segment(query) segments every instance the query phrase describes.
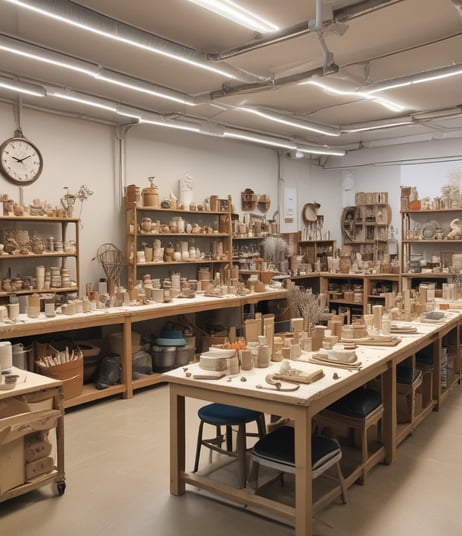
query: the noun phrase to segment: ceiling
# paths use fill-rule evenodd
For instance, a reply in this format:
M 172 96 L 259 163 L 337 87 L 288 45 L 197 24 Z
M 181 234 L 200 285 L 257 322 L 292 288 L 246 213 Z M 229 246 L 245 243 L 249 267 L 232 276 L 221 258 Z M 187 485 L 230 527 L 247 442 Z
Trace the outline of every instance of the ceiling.
M 452 66 L 462 65 L 462 0 L 239 0 L 242 5 L 278 25 L 280 30 L 272 34 L 257 34 L 204 9 L 187 0 L 86 0 L 71 2 L 67 0 L 0 0 L 0 81 L 31 84 L 39 89 L 43 96 L 21 95 L 21 104 L 92 118 L 114 124 L 136 123 L 139 117 L 162 125 L 185 128 L 214 136 L 245 137 L 289 149 L 323 150 L 327 148 L 350 152 L 366 147 L 462 136 L 462 74 L 439 79 L 371 93 L 380 83 Z M 13 53 L 18 48 L 41 57 L 54 51 L 53 61 L 73 64 L 74 70 Z M 56 93 L 87 98 L 97 97 L 111 109 L 103 109 L 57 97 Z M 94 31 L 68 24 L 40 13 L 36 9 L 46 10 L 72 19 Z M 130 85 L 141 84 L 145 93 L 101 80 L 106 75 Z M 191 104 L 164 99 L 146 91 L 170 91 L 168 96 L 185 100 Z M 0 99 L 16 101 L 18 93 L 0 87 Z M 401 107 L 392 111 L 383 105 L 383 98 Z M 318 83 L 334 89 L 348 94 L 332 94 Z M 183 60 L 201 61 L 201 69 Z M 180 56 L 182 61 L 166 56 L 173 52 Z M 122 41 L 128 37 L 139 45 L 135 46 Z M 108 38 L 103 32 L 119 39 Z

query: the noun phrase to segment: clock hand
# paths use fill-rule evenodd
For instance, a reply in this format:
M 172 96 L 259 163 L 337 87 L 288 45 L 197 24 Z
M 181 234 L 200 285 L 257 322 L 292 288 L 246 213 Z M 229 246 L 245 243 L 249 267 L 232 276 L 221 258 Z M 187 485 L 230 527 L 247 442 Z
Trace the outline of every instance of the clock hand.
M 20 159 L 13 156 L 13 157 L 18 163 L 22 163 L 25 159 L 29 158 L 33 155 L 28 155 Z

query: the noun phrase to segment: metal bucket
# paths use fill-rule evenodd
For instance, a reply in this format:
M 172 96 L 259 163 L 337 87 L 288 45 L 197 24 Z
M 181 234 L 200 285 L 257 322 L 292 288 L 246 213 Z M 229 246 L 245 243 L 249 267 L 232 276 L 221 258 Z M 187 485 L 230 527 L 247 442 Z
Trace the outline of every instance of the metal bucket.
M 175 346 L 164 346 L 154 345 L 151 349 L 151 354 L 153 362 L 153 370 L 156 372 L 164 372 L 174 368 L 178 365 L 176 365 L 177 347 Z

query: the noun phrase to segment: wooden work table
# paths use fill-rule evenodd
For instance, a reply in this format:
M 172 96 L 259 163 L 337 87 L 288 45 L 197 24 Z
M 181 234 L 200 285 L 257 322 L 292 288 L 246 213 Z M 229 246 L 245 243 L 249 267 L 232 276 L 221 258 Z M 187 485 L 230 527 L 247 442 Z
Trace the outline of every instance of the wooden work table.
M 255 307 L 259 302 L 274 300 L 284 300 L 287 295 L 286 289 L 277 289 L 269 288 L 263 292 L 256 292 L 241 296 L 233 295 L 228 295 L 221 297 L 213 297 L 198 295 L 194 298 L 176 298 L 167 303 L 151 303 L 144 305 L 127 306 L 110 308 L 72 315 L 58 314 L 52 318 L 48 318 L 42 313 L 36 318 L 30 318 L 23 313 L 16 322 L 0 322 L 0 339 L 9 340 L 13 343 L 26 337 L 38 337 L 56 333 L 100 327 L 118 326 L 122 332 L 123 340 L 122 372 L 121 383 L 102 390 L 96 389 L 93 384 L 87 384 L 83 386 L 82 394 L 63 402 L 66 408 L 75 406 L 116 395 L 121 395 L 126 398 L 132 398 L 134 390 L 157 384 L 164 381 L 161 374 L 157 373 L 136 380 L 132 380 L 132 329 L 136 329 L 136 324 L 140 322 L 171 317 L 229 308 L 238 308 L 242 319 L 245 306 Z
M 170 383 L 171 494 L 178 495 L 185 494 L 187 484 L 198 487 L 248 507 L 264 511 L 277 518 L 283 518 L 294 523 L 296 536 L 312 536 L 312 524 L 311 443 L 305 439 L 311 434 L 313 416 L 339 398 L 381 375 L 384 410 L 383 429 L 384 458 L 386 463 L 393 463 L 398 443 L 402 438 L 397 425 L 397 395 L 396 366 L 406 360 L 413 358 L 418 350 L 431 345 L 434 353 L 433 400 L 430 410 L 438 408 L 444 394 L 460 381 L 460 357 L 457 343 L 456 374 L 451 386 L 444 390 L 440 388 L 439 370 L 443 340 L 450 334 L 454 336 L 454 341 L 459 341 L 459 325 L 462 315 L 457 312 L 447 312 L 443 322 L 433 323 L 416 322 L 417 333 L 402 335 L 398 345 L 391 347 L 359 346 L 357 350 L 358 359 L 362 364 L 360 370 L 347 370 L 332 366 L 322 366 L 308 362 L 310 354 L 303 354 L 301 360 L 292 362 L 293 367 L 305 371 L 322 368 L 325 376 L 314 383 L 307 385 L 302 384 L 297 391 L 284 392 L 278 391 L 265 383 L 265 375 L 278 371 L 281 363 L 273 363 L 267 368 L 242 371 L 229 382 L 229 377 L 213 380 L 200 380 L 187 377 L 183 367 L 163 374 L 164 379 Z M 295 461 L 296 467 L 295 492 L 295 508 L 254 494 L 252 490 L 235 488 L 186 471 L 185 464 L 185 400 L 190 397 L 201 400 L 235 405 L 289 418 L 293 421 L 295 429 Z M 200 369 L 198 364 L 192 364 L 187 371 L 193 373 Z M 247 381 L 240 381 L 243 376 Z M 412 431 L 410 426 L 406 433 Z

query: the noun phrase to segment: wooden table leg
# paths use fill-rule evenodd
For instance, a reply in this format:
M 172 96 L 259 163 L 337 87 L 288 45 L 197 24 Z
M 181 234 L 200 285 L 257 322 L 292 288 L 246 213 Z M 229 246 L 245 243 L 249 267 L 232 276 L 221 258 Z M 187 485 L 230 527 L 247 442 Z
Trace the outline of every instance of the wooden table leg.
M 170 384 L 170 492 L 175 495 L 181 495 L 185 493 L 185 484 L 183 476 L 185 469 L 185 397 L 177 393 L 176 387 Z
M 294 420 L 295 436 L 295 464 L 296 468 L 295 483 L 295 536 L 312 536 L 312 487 L 311 464 L 311 415 L 308 408 L 300 408 L 300 411 Z
M 382 438 L 385 449 L 385 463 L 390 464 L 394 461 L 396 453 L 397 431 L 397 412 L 396 391 L 397 387 L 396 383 L 396 364 L 391 362 L 389 367 L 383 374 L 383 402 L 384 408 L 383 423 Z

